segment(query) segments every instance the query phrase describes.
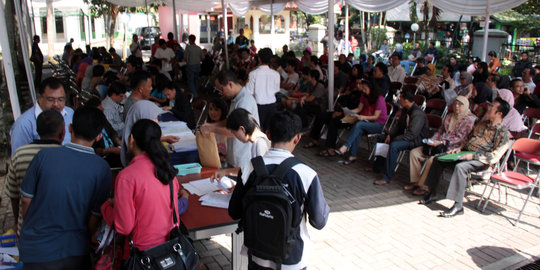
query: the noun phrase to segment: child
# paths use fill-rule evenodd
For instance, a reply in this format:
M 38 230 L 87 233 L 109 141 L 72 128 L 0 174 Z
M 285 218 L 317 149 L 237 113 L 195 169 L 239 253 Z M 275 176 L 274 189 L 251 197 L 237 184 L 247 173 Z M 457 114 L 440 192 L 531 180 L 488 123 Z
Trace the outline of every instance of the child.
M 242 108 L 238 108 L 231 112 L 227 118 L 226 126 L 233 134 L 237 139 L 244 143 L 252 142 L 251 157 L 262 156 L 270 149 L 270 141 L 267 137 L 261 130 L 254 116 L 246 110 Z M 221 178 L 221 177 L 226 175 L 231 176 L 237 176 L 240 168 L 229 168 L 217 172 L 212 176 L 212 180 Z
M 213 123 L 218 122 L 226 119 L 226 114 L 228 110 L 228 105 L 224 100 L 219 98 L 214 98 L 216 99 L 211 100 L 209 104 L 208 118 L 207 123 Z M 226 143 L 226 138 L 216 133 L 215 136 L 219 154 L 220 156 L 220 160 L 224 161 L 227 158 L 225 158 L 227 150 Z
M 249 49 L 251 53 L 250 53 L 253 58 L 257 53 L 257 47 L 256 49 L 254 40 L 252 40 L 250 41 L 250 45 Z

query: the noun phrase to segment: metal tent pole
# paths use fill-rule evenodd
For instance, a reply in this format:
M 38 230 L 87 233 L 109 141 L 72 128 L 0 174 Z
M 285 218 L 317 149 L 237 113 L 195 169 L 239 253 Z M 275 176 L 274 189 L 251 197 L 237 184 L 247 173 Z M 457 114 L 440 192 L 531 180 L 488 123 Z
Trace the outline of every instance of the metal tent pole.
M 328 60 L 328 105 L 329 111 L 333 111 L 334 84 L 334 53 L 335 49 L 334 42 L 334 0 L 328 0 L 328 47 L 329 51 Z
M 0 35 L 0 44 L 3 49 L 2 55 L 5 74 L 10 100 L 14 121 L 21 115 L 21 112 L 16 87 L 13 63 L 7 34 L 3 34 L 4 35 Z M 7 26 L 5 16 L 5 11 L 4 2 L 0 0 L 0 32 L 7 33 Z
M 221 0 L 222 9 L 223 21 L 224 32 L 225 36 L 224 35 L 225 41 L 224 39 L 225 55 L 226 68 L 228 71 L 229 67 L 228 46 L 227 42 L 228 38 L 228 34 L 227 15 L 227 8 L 224 3 L 224 0 Z
M 483 42 L 482 61 L 486 61 L 488 39 L 489 35 L 490 15 L 490 0 L 487 0 L 486 14 L 485 21 L 484 38 Z
M 352 51 L 351 50 L 349 40 L 349 7 L 347 3 L 345 3 L 345 49 L 347 50 L 347 54 Z
M 174 32 L 173 32 L 177 40 L 180 42 L 180 39 L 178 35 L 178 25 L 176 15 L 176 0 L 172 0 L 173 16 Z

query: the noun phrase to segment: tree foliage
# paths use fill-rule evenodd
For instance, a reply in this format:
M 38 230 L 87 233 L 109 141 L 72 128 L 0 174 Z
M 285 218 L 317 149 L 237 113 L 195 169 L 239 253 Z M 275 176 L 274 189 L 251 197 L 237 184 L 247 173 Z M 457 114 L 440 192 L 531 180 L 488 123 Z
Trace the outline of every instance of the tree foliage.
M 531 15 L 538 14 L 538 13 L 540 10 L 540 0 L 528 0 L 528 1 L 517 7 L 512 10 L 514 10 L 522 14 L 527 15 Z

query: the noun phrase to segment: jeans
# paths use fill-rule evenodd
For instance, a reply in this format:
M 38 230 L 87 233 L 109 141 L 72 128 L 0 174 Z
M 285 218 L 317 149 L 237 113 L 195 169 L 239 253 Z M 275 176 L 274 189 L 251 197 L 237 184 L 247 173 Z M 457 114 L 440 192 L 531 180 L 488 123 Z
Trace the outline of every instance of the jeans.
M 409 71 L 410 67 L 415 65 L 416 63 L 415 61 L 405 60 L 404 60 L 400 62 L 400 64 L 404 69 L 407 75 L 408 73 L 409 75 Z
M 397 159 L 401 151 L 411 149 L 411 142 L 407 141 L 395 141 L 390 144 L 390 146 L 386 160 L 383 179 L 387 181 L 388 182 L 390 182 L 394 174 L 395 166 L 396 168 Z
M 198 91 L 197 87 L 198 83 L 198 79 L 200 71 L 201 70 L 200 65 L 188 65 L 186 69 L 187 75 L 187 85 L 190 92 L 193 93 L 193 96 L 196 97 L 198 96 Z
M 355 157 L 357 156 L 358 148 L 364 133 L 370 134 L 373 133 L 379 133 L 383 130 L 383 125 L 377 122 L 361 121 L 357 121 L 359 122 L 355 123 L 351 131 L 347 140 L 344 145 L 348 148 L 350 152 L 350 156 Z

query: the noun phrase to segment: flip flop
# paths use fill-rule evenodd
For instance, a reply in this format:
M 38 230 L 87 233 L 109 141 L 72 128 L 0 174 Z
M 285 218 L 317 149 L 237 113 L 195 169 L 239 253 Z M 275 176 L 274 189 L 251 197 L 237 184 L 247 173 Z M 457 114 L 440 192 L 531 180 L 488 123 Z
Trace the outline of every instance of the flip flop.
M 347 160 L 343 161 L 343 163 L 341 164 L 345 165 L 349 165 L 354 163 L 358 160 L 356 159 L 352 159 Z
M 309 143 L 303 146 L 303 148 L 307 148 L 305 149 L 309 148 L 318 147 L 319 145 L 313 142 L 309 142 Z
M 381 185 L 386 185 L 390 184 L 390 181 L 382 180 L 376 180 L 378 181 L 374 181 L 373 184 L 376 185 L 383 186 Z
M 324 150 L 322 151 L 317 154 L 317 155 L 322 157 L 326 157 L 330 156 L 328 150 Z

